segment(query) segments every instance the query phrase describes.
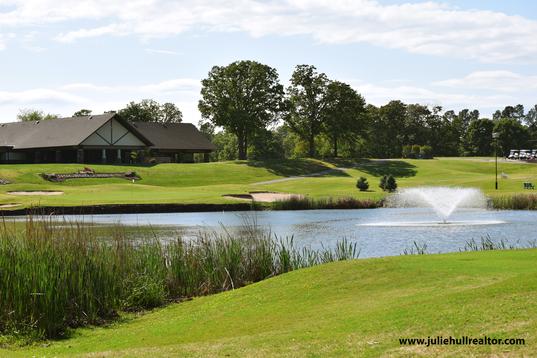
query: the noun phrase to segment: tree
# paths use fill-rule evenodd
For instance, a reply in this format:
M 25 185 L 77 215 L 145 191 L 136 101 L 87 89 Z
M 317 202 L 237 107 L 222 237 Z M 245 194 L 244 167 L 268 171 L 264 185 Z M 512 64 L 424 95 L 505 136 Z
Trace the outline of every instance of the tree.
M 498 110 L 494 113 L 493 118 L 494 122 L 502 118 L 507 118 L 516 119 L 520 120 L 524 118 L 524 106 L 521 104 L 519 104 L 515 106 L 506 106 L 502 111 Z
M 502 118 L 495 122 L 494 128 L 494 132 L 498 133 L 497 143 L 502 154 L 507 155 L 510 149 L 523 149 L 526 145 L 529 138 L 529 134 L 527 128 L 522 125 L 517 119 L 511 118 Z
M 365 105 L 365 101 L 362 96 L 355 91 L 352 87 L 345 83 L 334 81 L 328 84 L 326 95 L 326 105 L 324 109 L 324 114 L 323 131 L 329 138 L 331 142 L 334 157 L 338 157 L 338 141 L 341 139 L 348 139 L 358 134 L 364 129 Z
M 484 118 L 480 119 L 474 120 L 469 124 L 463 143 L 463 155 L 468 156 L 489 156 L 492 152 L 492 134 L 494 126 L 494 122 L 489 119 Z
M 180 123 L 182 120 L 182 112 L 172 103 L 165 103 L 161 105 L 153 99 L 144 99 L 137 103 L 132 101 L 124 108 L 118 111 L 118 115 L 124 119 L 130 121 L 150 122 L 167 123 Z
M 292 75 L 291 80 L 291 84 L 288 88 L 289 111 L 285 118 L 286 122 L 293 131 L 303 140 L 308 143 L 308 154 L 311 158 L 315 156 L 315 139 L 322 129 L 325 116 L 326 97 L 329 80 L 324 73 L 318 73 L 316 67 L 309 65 L 298 65 Z
M 381 178 L 379 186 L 383 191 L 391 192 L 394 192 L 397 188 L 396 178 L 392 175 L 385 175 Z
M 366 177 L 361 177 L 357 180 L 356 187 L 361 191 L 367 191 L 369 188 L 369 184 Z
M 393 175 L 389 175 L 386 181 L 386 183 L 385 190 L 389 192 L 395 192 L 397 189 L 397 183 L 395 178 Z
M 524 121 L 528 129 L 530 136 L 532 140 L 537 140 L 537 105 L 534 105 L 527 113 L 525 117 L 524 116 Z
M 46 114 L 42 111 L 41 110 L 29 109 L 22 109 L 17 116 L 18 121 L 38 121 L 55 119 L 59 118 L 59 115 L 53 114 Z
M 182 113 L 178 107 L 174 104 L 169 102 L 162 104 L 160 108 L 161 114 L 160 122 L 165 123 L 178 123 L 182 122 Z
M 254 61 L 236 61 L 227 66 L 214 66 L 209 73 L 207 78 L 202 80 L 201 99 L 198 106 L 203 118 L 208 120 L 216 126 L 220 126 L 237 137 L 238 156 L 240 160 L 247 159 L 247 150 L 249 141 L 257 130 L 264 129 L 269 125 L 277 121 L 284 109 L 284 95 L 283 86 L 279 83 L 278 72 L 273 68 Z
M 73 114 L 73 117 L 88 116 L 90 116 L 92 114 L 92 110 L 86 109 L 82 109 L 77 111 Z
M 387 104 L 378 108 L 371 105 L 367 105 L 367 111 L 370 123 L 368 137 L 369 155 L 380 158 L 394 158 L 401 157 L 402 153 L 402 146 L 409 144 L 403 133 L 405 132 L 406 110 L 406 105 L 400 101 L 391 101 Z

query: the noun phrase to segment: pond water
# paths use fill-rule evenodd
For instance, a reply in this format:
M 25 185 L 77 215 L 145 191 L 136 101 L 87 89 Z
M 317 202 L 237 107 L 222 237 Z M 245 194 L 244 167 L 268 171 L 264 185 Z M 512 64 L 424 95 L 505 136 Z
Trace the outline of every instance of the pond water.
M 421 245 L 426 244 L 428 253 L 460 251 L 468 240 L 480 241 L 483 237 L 489 237 L 493 241 L 502 241 L 520 247 L 527 247 L 537 243 L 537 211 L 499 211 L 468 209 L 460 209 L 451 216 L 447 224 L 440 224 L 438 218 L 431 209 L 419 208 L 383 208 L 381 209 L 284 211 L 238 212 L 169 213 L 147 214 L 95 215 L 90 217 L 74 216 L 65 216 L 69 220 L 73 219 L 102 224 L 119 223 L 126 225 L 152 225 L 158 236 L 168 237 L 175 232 L 186 237 L 192 237 L 205 230 L 214 231 L 225 230 L 232 231 L 247 222 L 255 221 L 260 228 L 269 230 L 280 237 L 293 236 L 295 244 L 299 246 L 309 246 L 313 248 L 330 247 L 343 238 L 357 243 L 361 258 L 400 255 L 406 249 L 412 248 L 415 242 Z

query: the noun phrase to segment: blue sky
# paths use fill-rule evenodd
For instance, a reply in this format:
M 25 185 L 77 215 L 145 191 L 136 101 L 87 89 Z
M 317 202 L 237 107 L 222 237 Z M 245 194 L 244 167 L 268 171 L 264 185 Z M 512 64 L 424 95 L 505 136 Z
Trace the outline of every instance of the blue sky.
M 174 102 L 184 111 L 184 121 L 196 123 L 200 117 L 197 109 L 200 81 L 214 65 L 225 65 L 235 60 L 252 59 L 271 65 L 278 70 L 282 83 L 286 84 L 295 65 L 312 64 L 331 78 L 348 82 L 372 104 L 381 105 L 392 99 L 401 99 L 407 102 L 442 106 L 446 109 L 478 108 L 485 117 L 505 105 L 521 103 L 528 108 L 537 103 L 537 1 L 453 1 L 289 0 L 255 1 L 251 0 L 195 1 L 132 0 L 128 2 L 112 0 L 69 1 L 61 0 L 0 0 L 0 122 L 14 121 L 20 108 L 34 108 L 66 116 L 81 108 L 90 108 L 96 113 L 123 107 L 128 101 L 146 98 Z

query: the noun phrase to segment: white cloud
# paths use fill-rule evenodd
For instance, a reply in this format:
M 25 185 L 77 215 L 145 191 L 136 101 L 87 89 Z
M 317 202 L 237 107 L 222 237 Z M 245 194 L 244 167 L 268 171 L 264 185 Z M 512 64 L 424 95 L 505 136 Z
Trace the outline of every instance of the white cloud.
M 378 106 L 383 105 L 392 100 L 400 100 L 406 103 L 418 103 L 431 106 L 441 106 L 446 110 L 450 109 L 459 110 L 464 108 L 481 109 L 484 115 L 488 115 L 497 109 L 509 104 L 517 103 L 521 99 L 507 94 L 487 94 L 480 92 L 452 91 L 439 91 L 428 86 L 421 87 L 410 85 L 371 84 L 354 80 L 349 82 L 356 90 L 364 96 L 367 102 Z
M 125 85 L 101 85 L 89 83 L 75 83 L 59 86 L 55 88 L 40 88 L 21 91 L 0 91 L 0 112 L 2 116 L 0 122 L 14 121 L 18 112 L 22 108 L 36 108 L 52 113 L 57 113 L 64 116 L 69 116 L 77 110 L 83 108 L 92 109 L 94 113 L 101 113 L 105 111 L 122 109 L 129 101 L 138 101 L 149 98 L 161 102 L 172 102 L 179 106 L 183 113 L 185 122 L 196 123 L 200 120 L 200 115 L 197 109 L 201 81 L 187 78 L 179 78 L 156 83 Z
M 527 76 L 509 71 L 499 70 L 495 71 L 477 71 L 461 78 L 456 78 L 435 82 L 436 85 L 441 86 L 459 89 L 470 89 L 487 90 L 505 92 L 520 92 L 537 89 L 537 76 Z
M 110 25 L 88 29 L 81 29 L 57 35 L 55 39 L 60 42 L 68 43 L 73 42 L 77 40 L 87 38 L 98 37 L 111 34 L 118 35 L 122 34 L 121 26 L 114 24 Z
M 169 36 L 195 29 L 203 29 L 207 31 L 243 31 L 255 37 L 270 35 L 307 35 L 322 43 L 364 43 L 421 54 L 472 59 L 488 62 L 534 61 L 537 55 L 537 21 L 493 11 L 481 10 L 464 10 L 433 1 L 388 5 L 372 0 L 273 0 L 269 1 L 253 0 L 185 0 L 181 1 L 151 0 L 136 0 L 127 2 L 116 0 L 59 1 L 55 0 L 10 0 L 14 10 L 0 14 L 0 26 L 9 27 L 33 26 L 45 23 L 77 22 L 76 20 L 94 20 L 99 26 L 71 30 L 58 35 L 57 40 L 64 42 L 76 41 L 83 38 L 110 35 L 135 35 L 145 39 Z
M 1 33 L 0 31 L 0 51 L 4 50 L 7 46 L 8 41 L 9 41 L 16 38 L 16 34 L 14 33 Z
M 169 50 L 161 49 L 157 49 L 147 48 L 146 47 L 145 52 L 153 54 L 159 54 L 176 56 L 181 54 L 180 52 Z
M 9 91 L 0 91 L 0 105 L 11 104 L 18 104 L 25 105 L 30 103 L 34 104 L 45 103 L 63 104 L 64 103 L 77 103 L 79 104 L 84 102 L 85 98 L 68 92 L 59 90 L 42 88 L 28 90 L 8 92 Z

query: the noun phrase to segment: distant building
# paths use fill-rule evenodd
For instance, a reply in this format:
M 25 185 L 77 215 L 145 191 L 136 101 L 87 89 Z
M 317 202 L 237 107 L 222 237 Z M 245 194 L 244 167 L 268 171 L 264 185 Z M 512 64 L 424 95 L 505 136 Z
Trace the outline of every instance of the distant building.
M 188 123 L 168 124 L 124 121 L 114 113 L 57 119 L 51 120 L 8 123 L 0 123 L 0 163 L 128 163 L 132 161 L 134 151 L 138 161 L 151 159 L 160 162 L 192 162 L 194 153 L 203 153 L 206 160 L 215 147 L 194 125 Z

